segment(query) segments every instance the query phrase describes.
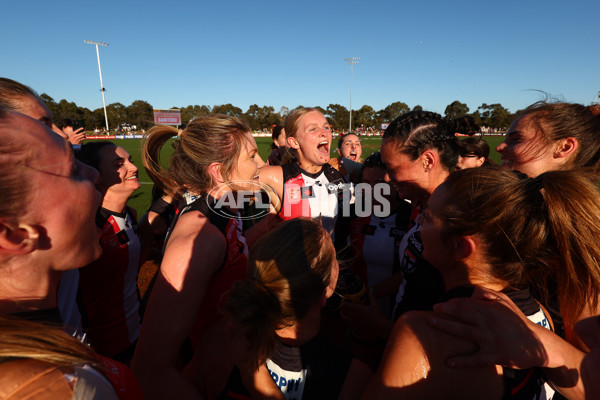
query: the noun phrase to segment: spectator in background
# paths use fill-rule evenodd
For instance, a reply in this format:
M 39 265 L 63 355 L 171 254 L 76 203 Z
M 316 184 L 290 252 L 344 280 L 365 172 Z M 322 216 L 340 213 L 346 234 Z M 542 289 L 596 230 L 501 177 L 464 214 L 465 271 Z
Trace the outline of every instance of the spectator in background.
M 138 179 L 138 169 L 126 150 L 107 141 L 99 141 L 86 144 L 76 154 L 77 159 L 98 170 L 100 174 L 95 186 L 103 195 L 101 207 L 97 211 L 95 226 L 102 231 L 100 242 L 103 252 L 99 259 L 80 269 L 79 290 L 78 298 L 82 312 L 82 321 L 92 347 L 100 354 L 127 364 L 132 358 L 141 324 L 139 292 L 137 286 L 137 277 L 140 265 L 140 241 L 138 237 L 135 211 L 126 205 L 131 196 L 140 186 Z
M 281 124 L 276 124 L 273 128 L 272 135 L 273 143 L 271 144 L 272 152 L 269 156 L 267 161 L 268 165 L 281 165 L 282 161 L 287 149 L 286 134 L 284 128 Z
M 69 141 L 74 145 L 81 145 L 86 138 L 85 128 L 74 122 L 70 119 L 64 119 L 61 124 L 61 130 L 67 137 Z

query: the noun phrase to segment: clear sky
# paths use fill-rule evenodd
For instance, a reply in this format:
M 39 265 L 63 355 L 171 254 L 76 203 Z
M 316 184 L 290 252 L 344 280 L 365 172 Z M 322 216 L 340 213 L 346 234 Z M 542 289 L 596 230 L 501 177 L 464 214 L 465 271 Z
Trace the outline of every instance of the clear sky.
M 378 0 L 348 1 L 217 1 L 188 0 L 174 1 L 41 1 L 15 0 L 2 3 L 0 75 L 25 83 L 41 93 L 47 93 L 57 101 L 63 98 L 93 110 L 102 106 L 95 46 L 83 43 L 84 39 L 110 43 L 99 49 L 107 104 L 119 102 L 127 106 L 135 100 L 146 100 L 156 108 L 184 107 L 193 104 L 213 106 L 229 102 L 245 111 L 252 104 L 280 107 L 350 105 L 350 67 L 343 58 L 360 57 L 360 63 L 354 66 L 352 105 L 355 110 L 366 104 L 378 110 L 397 100 L 441 113 L 454 100 L 462 101 L 473 111 L 483 103 L 500 103 L 513 112 L 543 98 L 537 89 L 569 102 L 590 104 L 600 89 L 600 1 L 509 0 L 505 1 L 382 1 Z

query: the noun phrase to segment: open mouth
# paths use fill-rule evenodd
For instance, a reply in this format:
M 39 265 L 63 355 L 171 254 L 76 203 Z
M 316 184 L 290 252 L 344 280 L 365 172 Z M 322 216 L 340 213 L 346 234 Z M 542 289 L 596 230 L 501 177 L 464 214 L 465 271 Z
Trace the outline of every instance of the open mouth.
M 320 153 L 324 155 L 329 155 L 330 151 L 329 146 L 329 142 L 327 141 L 323 141 L 318 144 L 317 148 Z
M 357 161 L 357 156 L 356 152 L 351 152 L 348 158 L 353 161 Z

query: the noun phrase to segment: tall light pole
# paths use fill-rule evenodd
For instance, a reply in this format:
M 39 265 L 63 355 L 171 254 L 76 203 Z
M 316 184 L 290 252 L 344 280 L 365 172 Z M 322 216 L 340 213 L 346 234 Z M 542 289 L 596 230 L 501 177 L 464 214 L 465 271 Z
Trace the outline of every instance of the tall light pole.
M 350 96 L 350 108 L 349 113 L 350 111 L 349 126 L 349 133 L 353 132 L 352 131 L 351 129 L 352 125 L 352 91 L 353 71 L 353 65 L 359 63 L 359 61 L 360 57 L 354 57 L 352 58 L 345 58 L 345 60 L 351 67 L 351 75 Z
M 107 46 L 110 44 L 101 42 L 84 40 L 85 43 L 90 44 L 94 44 L 96 47 L 97 56 L 99 71 L 100 80 L 102 97 L 104 112 L 107 132 L 110 132 L 109 129 L 107 113 L 105 101 L 105 97 L 104 93 L 106 89 L 104 88 L 102 80 L 101 66 L 100 64 L 99 51 L 98 46 Z

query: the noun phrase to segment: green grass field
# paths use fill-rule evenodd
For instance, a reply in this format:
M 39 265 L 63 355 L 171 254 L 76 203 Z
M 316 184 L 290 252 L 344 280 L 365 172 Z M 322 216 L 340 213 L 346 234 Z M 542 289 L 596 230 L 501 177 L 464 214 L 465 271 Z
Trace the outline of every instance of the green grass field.
M 133 195 L 128 204 L 138 212 L 138 217 L 144 214 L 150 206 L 151 200 L 152 183 L 141 164 L 141 139 L 123 139 L 112 141 L 126 149 L 132 155 L 134 162 L 139 166 L 139 180 L 142 185 L 140 189 Z M 364 159 L 374 152 L 380 149 L 381 137 L 362 137 L 363 157 Z M 495 150 L 496 146 L 503 141 L 504 137 L 494 136 L 486 136 L 485 139 L 490 146 L 491 150 L 490 158 L 496 162 L 500 162 L 500 156 Z M 271 152 L 270 146 L 271 138 L 267 137 L 256 138 L 256 140 L 260 154 L 263 160 L 266 160 Z M 164 160 L 172 150 L 167 144 L 164 148 Z M 332 155 L 338 141 L 334 140 Z

